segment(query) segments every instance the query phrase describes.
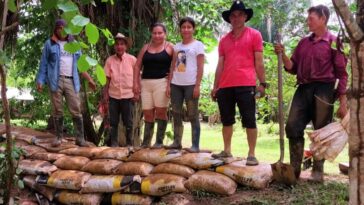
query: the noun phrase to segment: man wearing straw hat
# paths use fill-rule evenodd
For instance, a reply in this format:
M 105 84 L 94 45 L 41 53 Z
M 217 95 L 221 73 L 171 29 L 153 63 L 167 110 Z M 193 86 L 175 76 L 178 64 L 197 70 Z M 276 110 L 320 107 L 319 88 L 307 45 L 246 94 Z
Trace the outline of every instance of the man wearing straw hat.
M 126 146 L 133 146 L 133 135 L 132 131 L 133 121 L 133 117 L 132 113 L 134 104 L 133 101 L 134 95 L 132 90 L 133 86 L 133 69 L 136 62 L 136 58 L 126 52 L 131 45 L 131 40 L 118 32 L 114 39 L 115 41 L 114 47 L 115 53 L 106 60 L 105 67 L 105 72 L 107 79 L 103 94 L 104 100 L 109 101 L 109 108 L 110 124 L 111 128 L 109 138 L 108 145 L 114 147 L 119 146 L 118 135 L 118 127 L 120 116 L 126 129 Z

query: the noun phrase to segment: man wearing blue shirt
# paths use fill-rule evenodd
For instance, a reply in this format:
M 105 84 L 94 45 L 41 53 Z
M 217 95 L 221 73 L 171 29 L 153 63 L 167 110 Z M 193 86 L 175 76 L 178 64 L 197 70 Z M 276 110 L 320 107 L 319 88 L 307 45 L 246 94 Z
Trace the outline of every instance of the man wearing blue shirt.
M 77 66 L 77 61 L 81 55 L 80 51 L 72 54 L 64 50 L 64 45 L 68 42 L 72 41 L 73 37 L 70 35 L 65 35 L 62 29 L 66 26 L 66 22 L 62 19 L 58 19 L 56 23 L 52 37 L 46 41 L 43 50 L 39 70 L 36 78 L 37 90 L 41 92 L 45 83 L 47 83 L 50 89 L 50 94 L 52 107 L 52 111 L 57 138 L 51 145 L 55 147 L 60 146 L 63 134 L 63 96 L 65 97 L 69 110 L 73 118 L 73 121 L 76 133 L 76 144 L 80 146 L 87 146 L 87 145 L 84 139 L 84 130 L 83 121 L 80 104 L 80 99 L 78 94 L 80 89 L 80 81 Z M 89 83 L 91 89 L 95 90 L 96 86 L 92 78 L 86 72 L 80 73 Z

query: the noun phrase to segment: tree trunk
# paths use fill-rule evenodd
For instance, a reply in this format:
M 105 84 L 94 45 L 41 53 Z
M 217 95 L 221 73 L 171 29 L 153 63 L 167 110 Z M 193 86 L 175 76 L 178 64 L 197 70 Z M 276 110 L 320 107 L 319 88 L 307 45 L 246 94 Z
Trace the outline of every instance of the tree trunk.
M 357 14 L 356 16 L 357 20 L 355 21 L 347 5 L 344 0 L 332 0 L 336 10 L 339 14 L 345 25 L 350 37 L 351 49 L 352 80 L 349 93 L 348 93 L 351 119 L 350 120 L 349 151 L 349 157 L 350 161 L 349 176 L 350 186 L 349 190 L 350 198 L 349 204 L 354 205 L 360 205 L 364 204 L 364 69 L 364 33 L 363 35 L 364 27 L 364 0 L 357 0 Z
M 8 177 L 6 179 L 6 186 L 4 190 L 4 199 L 5 204 L 8 204 L 10 200 L 13 181 L 14 171 L 14 165 L 12 155 L 12 143 L 13 145 L 11 134 L 10 115 L 9 104 L 7 99 L 6 90 L 7 90 L 6 83 L 6 73 L 4 65 L 0 65 L 1 88 L 1 94 L 2 102 L 4 113 L 6 133 L 6 140 L 7 138 L 6 149 L 7 173 Z M 2 3 L 4 3 L 4 7 L 1 27 L 2 25 L 1 31 L 5 30 L 8 10 L 7 5 L 7 0 L 6 0 Z M 0 50 L 3 51 L 4 45 L 5 33 L 2 33 L 4 34 L 0 36 Z

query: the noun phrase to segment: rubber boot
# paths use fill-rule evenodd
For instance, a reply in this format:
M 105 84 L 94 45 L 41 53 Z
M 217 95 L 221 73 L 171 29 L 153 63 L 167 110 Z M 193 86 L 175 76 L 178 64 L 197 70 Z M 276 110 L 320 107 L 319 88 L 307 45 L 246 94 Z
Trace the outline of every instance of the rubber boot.
M 73 117 L 73 122 L 76 134 L 76 145 L 83 147 L 89 147 L 84 138 L 84 131 L 83 118 L 81 117 L 75 117 L 74 119 Z
M 132 128 L 126 128 L 126 135 L 125 133 L 126 137 L 126 146 L 133 146 L 133 141 Z
M 142 147 L 145 148 L 146 148 L 151 146 L 151 141 L 153 136 L 154 130 L 154 124 L 156 123 L 152 122 L 145 122 L 144 129 L 144 134 L 142 143 Z
M 324 179 L 323 174 L 324 169 L 324 165 L 325 159 L 319 160 L 314 159 L 313 161 L 313 165 L 311 175 L 310 181 L 317 182 L 323 182 Z
M 119 146 L 118 135 L 118 128 L 116 127 L 111 127 L 110 133 L 109 136 L 109 144 L 110 142 L 109 146 L 112 147 L 117 147 Z
M 156 120 L 157 122 L 157 126 L 156 143 L 151 147 L 157 149 L 159 148 L 162 148 L 163 146 L 163 141 L 165 136 L 165 132 L 167 127 L 167 120 L 162 120 L 158 119 Z
M 181 126 L 176 126 L 175 124 L 174 129 L 174 140 L 172 144 L 168 146 L 165 147 L 168 149 L 182 149 L 182 145 L 181 142 L 183 134 L 183 125 Z
M 56 138 L 51 144 L 52 147 L 57 147 L 61 145 L 61 143 L 63 136 L 63 116 L 59 117 L 53 117 L 54 125 L 56 133 Z
M 192 127 L 192 146 L 189 150 L 189 152 L 199 152 L 200 133 L 200 126 L 198 121 L 197 123 L 199 124 L 193 124 Z
M 290 163 L 293 168 L 294 168 L 294 172 L 297 180 L 298 179 L 299 179 L 301 171 L 301 167 L 303 158 L 304 146 L 304 138 L 301 138 L 297 139 L 289 139 L 289 143 L 290 159 Z

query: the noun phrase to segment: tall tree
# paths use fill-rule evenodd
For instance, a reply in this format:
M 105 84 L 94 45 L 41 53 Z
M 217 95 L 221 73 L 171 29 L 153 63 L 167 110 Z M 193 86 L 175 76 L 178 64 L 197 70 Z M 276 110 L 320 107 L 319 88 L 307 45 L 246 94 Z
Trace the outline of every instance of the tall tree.
M 350 199 L 349 204 L 354 205 L 359 205 L 364 204 L 364 105 L 364 30 L 364 0 L 357 0 L 356 5 L 357 10 L 355 19 L 348 6 L 344 0 L 332 0 L 335 8 L 344 23 L 350 38 L 351 51 L 352 81 L 349 92 L 348 92 L 350 108 L 350 117 L 351 115 L 350 124 L 349 150 L 350 166 L 349 173 L 350 189 Z

